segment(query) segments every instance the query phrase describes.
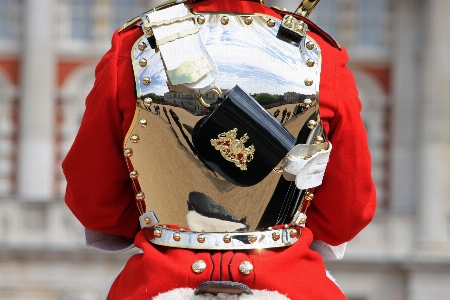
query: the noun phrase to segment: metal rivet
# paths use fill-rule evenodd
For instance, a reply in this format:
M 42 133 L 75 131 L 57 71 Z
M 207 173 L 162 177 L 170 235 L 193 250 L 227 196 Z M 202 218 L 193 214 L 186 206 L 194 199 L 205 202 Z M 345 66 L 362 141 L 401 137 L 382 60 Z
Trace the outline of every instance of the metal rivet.
M 185 228 L 181 227 L 180 226 L 179 231 L 180 231 L 184 232 L 185 230 Z
M 252 24 L 253 20 L 252 17 L 246 16 L 248 17 L 244 17 L 244 22 L 247 26 L 248 25 Z
M 203 234 L 199 234 L 197 238 L 197 241 L 200 243 L 204 243 L 206 239 L 205 235 Z
M 298 231 L 295 229 L 291 229 L 289 233 L 291 239 L 292 238 L 298 238 Z
M 192 270 L 196 273 L 202 273 L 206 268 L 206 263 L 202 260 L 196 260 L 192 265 Z
M 147 120 L 145 119 L 140 119 L 139 121 L 139 125 L 142 127 L 146 127 L 147 125 Z
M 130 172 L 130 178 L 134 179 L 138 178 L 139 175 L 137 170 L 134 170 Z
M 221 19 L 221 24 L 223 25 L 227 25 L 229 22 L 229 18 L 227 16 L 223 16 Z
M 251 273 L 252 273 L 254 268 L 252 263 L 248 261 L 244 261 L 240 264 L 239 269 L 239 271 L 243 274 L 247 275 Z
M 315 47 L 314 43 L 310 41 L 306 43 L 306 48 L 309 50 L 313 50 Z
M 144 58 L 143 58 L 139 60 L 139 65 L 142 67 L 146 67 L 147 65 L 147 60 Z
M 248 240 L 251 244 L 252 243 L 256 242 L 257 238 L 257 236 L 253 234 L 252 234 L 248 236 Z
M 267 22 L 268 27 L 273 28 L 276 24 L 277 23 L 273 20 L 271 19 L 270 18 Z
M 132 135 L 130 138 L 130 140 L 134 143 L 138 143 L 140 139 L 138 135 Z
M 204 24 L 206 19 L 205 18 L 203 15 L 201 15 L 197 17 L 197 23 L 200 25 Z
M 144 200 L 145 198 L 145 193 L 142 191 L 140 191 L 140 192 L 136 194 L 136 199 L 139 200 Z
M 146 50 L 147 46 L 146 43 L 142 42 L 138 44 L 138 48 L 141 52 L 142 51 Z
M 316 144 L 319 144 L 324 142 L 324 138 L 321 136 L 316 136 L 315 140 Z
M 152 105 L 153 100 L 150 98 L 145 98 L 143 101 L 144 106 L 149 107 Z
M 274 241 L 278 241 L 280 238 L 280 233 L 277 231 L 272 233 L 272 238 Z
M 308 128 L 313 129 L 317 126 L 317 122 L 314 120 L 309 120 L 307 124 Z
M 306 86 L 312 86 L 313 82 L 313 80 L 308 78 L 307 77 L 304 82 Z
M 223 241 L 226 243 L 230 243 L 232 238 L 231 237 L 231 236 L 227 234 L 223 237 Z
M 144 27 L 144 31 L 145 30 L 147 35 L 149 36 L 153 35 L 153 31 L 151 27 Z
M 305 200 L 310 201 L 312 201 L 314 198 L 314 194 L 309 192 L 306 192 L 305 196 Z
M 147 86 L 151 84 L 151 79 L 149 77 L 145 77 L 145 79 L 144 77 L 142 81 L 143 83 L 143 84 Z
M 284 226 L 285 229 L 288 229 L 289 227 L 288 223 L 287 225 L 286 223 Z
M 133 150 L 130 148 L 126 148 L 124 151 L 124 156 L 129 157 L 131 157 L 133 154 Z
M 312 102 L 312 100 L 308 98 L 306 99 L 304 99 L 303 104 L 308 107 L 311 106 Z
M 314 67 L 315 63 L 316 62 L 312 59 L 308 59 L 306 62 L 306 65 L 309 67 Z
M 273 231 L 273 227 L 268 227 L 267 230 L 271 231 L 272 229 Z
M 174 241 L 179 242 L 181 239 L 181 234 L 179 232 L 175 232 L 173 235 L 173 240 L 176 240 Z
M 162 231 L 159 229 L 155 229 L 157 230 L 154 230 L 153 234 L 155 238 L 161 238 L 162 236 Z
M 294 27 L 294 30 L 298 32 L 302 32 L 303 28 L 304 30 L 304 26 L 303 22 L 297 22 Z

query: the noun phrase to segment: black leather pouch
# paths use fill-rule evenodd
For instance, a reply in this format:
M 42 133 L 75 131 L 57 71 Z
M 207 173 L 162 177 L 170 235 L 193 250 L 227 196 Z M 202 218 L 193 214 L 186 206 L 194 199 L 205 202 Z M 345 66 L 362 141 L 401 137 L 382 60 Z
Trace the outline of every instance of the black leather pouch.
M 198 157 L 201 161 L 228 181 L 239 186 L 251 186 L 260 182 L 275 168 L 294 145 L 296 141 L 283 126 L 254 99 L 238 86 L 236 86 L 227 92 L 225 96 L 211 105 L 211 112 L 200 120 L 193 129 L 192 139 L 197 152 Z

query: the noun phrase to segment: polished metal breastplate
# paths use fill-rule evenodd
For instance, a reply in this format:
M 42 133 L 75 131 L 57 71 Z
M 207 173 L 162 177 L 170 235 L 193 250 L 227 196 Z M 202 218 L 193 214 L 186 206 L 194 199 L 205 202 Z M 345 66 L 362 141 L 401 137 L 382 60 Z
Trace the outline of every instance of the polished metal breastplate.
M 285 181 L 279 173 L 273 172 L 257 184 L 249 187 L 241 187 L 233 185 L 209 169 L 198 159 L 193 148 L 191 132 L 194 126 L 209 111 L 197 102 L 197 95 L 169 91 L 164 67 L 159 53 L 151 48 L 146 38 L 142 36 L 136 42 L 132 50 L 133 65 L 136 85 L 137 103 L 134 119 L 124 141 L 125 152 L 138 201 L 145 200 L 146 211 L 154 211 L 162 223 L 186 226 L 186 214 L 197 205 L 212 207 L 213 212 L 220 212 L 224 220 L 244 224 L 245 230 L 260 230 L 276 224 L 290 222 L 305 192 L 296 189 L 294 183 Z M 224 92 L 238 85 L 257 100 L 271 115 L 272 113 L 299 143 L 312 143 L 312 139 L 320 133 L 321 126 L 308 126 L 306 121 L 313 120 L 320 124 L 318 113 L 318 102 L 321 62 L 321 54 L 317 43 L 306 34 L 298 47 L 276 37 L 281 21 L 265 16 L 231 15 L 215 14 L 204 14 L 197 17 L 196 22 L 204 46 L 218 67 L 217 86 Z M 217 99 L 217 94 L 209 93 L 203 96 L 206 103 L 214 103 Z M 251 161 L 246 167 L 252 168 Z M 212 146 L 210 151 L 218 151 Z

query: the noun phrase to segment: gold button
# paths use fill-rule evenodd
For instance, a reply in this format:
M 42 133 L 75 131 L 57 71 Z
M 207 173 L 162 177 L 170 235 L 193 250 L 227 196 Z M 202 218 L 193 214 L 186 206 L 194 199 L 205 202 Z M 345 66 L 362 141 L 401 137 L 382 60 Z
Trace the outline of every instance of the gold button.
M 254 267 L 253 266 L 251 262 L 247 261 L 243 261 L 240 265 L 239 267 L 239 271 L 243 274 L 247 275 L 253 272 Z
M 173 235 L 173 240 L 176 240 L 174 241 L 179 242 L 181 239 L 181 234 L 179 232 L 175 232 Z
M 306 61 L 306 65 L 309 67 L 313 67 L 315 65 L 315 61 L 313 59 L 309 59 Z
M 138 44 L 138 48 L 141 52 L 142 51 L 146 50 L 147 46 L 146 43 L 142 42 Z
M 131 142 L 136 143 L 138 143 L 140 139 L 138 135 L 134 134 L 136 135 L 132 135 L 130 138 Z
M 272 238 L 274 241 L 278 241 L 280 238 L 280 233 L 277 231 L 272 233 Z
M 139 200 L 143 200 L 145 199 L 145 195 L 143 191 L 140 191 L 140 192 L 136 194 L 136 199 Z
M 204 24 L 206 19 L 205 18 L 203 15 L 201 15 L 197 17 L 197 23 L 200 25 Z
M 313 129 L 317 126 L 317 122 L 314 120 L 309 120 L 307 124 L 308 128 Z
M 306 43 L 306 48 L 309 50 L 313 50 L 315 47 L 314 43 L 310 41 Z
M 253 234 L 252 234 L 248 236 L 248 240 L 251 244 L 252 243 L 256 242 L 257 238 L 257 236 Z
M 126 148 L 124 151 L 124 156 L 129 157 L 131 157 L 133 154 L 133 150 L 130 148 Z
M 139 65 L 142 67 L 146 67 L 147 65 L 147 60 L 144 58 L 143 58 L 139 60 Z
M 196 273 L 202 273 L 206 268 L 206 263 L 202 260 L 196 260 L 192 265 L 192 270 Z
M 151 79 L 148 77 L 144 77 L 142 81 L 145 86 L 147 86 L 151 84 Z
M 227 25 L 229 22 L 229 18 L 227 16 L 223 16 L 221 19 L 221 24 L 223 25 Z
M 270 18 L 267 22 L 268 27 L 273 28 L 276 24 L 277 23 L 273 20 L 271 19 Z
M 244 23 L 247 25 L 251 25 L 253 21 L 252 17 L 246 16 L 248 17 L 244 17 Z
M 147 125 L 147 120 L 145 119 L 140 119 L 139 121 L 139 125 L 142 127 L 146 127 Z
M 306 86 L 312 86 L 313 82 L 313 80 L 308 78 L 307 77 L 304 82 Z
M 197 241 L 200 243 L 204 243 L 206 239 L 205 235 L 203 234 L 199 234 L 197 238 Z
M 231 237 L 231 236 L 227 234 L 223 237 L 223 241 L 226 243 L 230 243 L 232 238 Z
M 145 98 L 143 102 L 144 106 L 149 107 L 152 105 L 153 100 L 150 98 Z
M 155 229 L 153 234 L 155 238 L 161 238 L 162 236 L 162 231 L 159 229 Z
M 295 229 L 291 229 L 289 232 L 291 238 L 298 238 L 298 231 Z
M 134 179 L 138 178 L 139 175 L 137 170 L 134 170 L 130 172 L 130 178 Z

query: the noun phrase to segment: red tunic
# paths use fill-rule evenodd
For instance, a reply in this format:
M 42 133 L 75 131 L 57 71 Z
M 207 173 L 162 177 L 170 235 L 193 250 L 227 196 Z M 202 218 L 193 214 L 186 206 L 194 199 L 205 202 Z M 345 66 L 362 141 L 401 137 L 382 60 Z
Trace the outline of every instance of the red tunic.
M 123 141 L 132 121 L 136 105 L 131 57 L 132 44 L 143 34 L 139 27 L 134 27 L 121 33 L 117 32 L 113 35 L 111 48 L 101 60 L 96 69 L 94 87 L 86 99 L 86 110 L 76 139 L 63 163 L 63 168 L 67 181 L 66 203 L 75 215 L 87 229 L 116 235 L 135 240 L 135 245 L 144 250 L 144 254 L 132 257 L 123 272 L 114 283 L 112 295 L 122 290 L 121 296 L 111 296 L 112 299 L 124 299 L 128 295 L 136 295 L 128 299 L 145 299 L 175 287 L 197 287 L 200 283 L 209 279 L 190 278 L 192 274 L 187 274 L 195 256 L 207 255 L 197 251 L 156 247 L 148 243 L 143 234 L 139 233 L 139 214 L 123 153 Z M 293 269 L 282 276 L 277 276 L 281 284 L 273 287 L 295 299 L 296 295 L 282 287 L 292 284 L 303 292 L 297 296 L 302 299 L 339 299 L 329 296 L 339 292 L 334 285 L 329 287 L 330 294 L 323 292 L 330 282 L 326 279 L 323 264 L 319 254 L 308 249 L 313 236 L 333 246 L 349 241 L 370 222 L 374 214 L 376 205 L 375 189 L 371 176 L 371 166 L 365 129 L 360 115 L 361 105 L 353 77 L 346 65 L 348 57 L 345 49 L 340 50 L 328 42 L 326 36 L 315 32 L 313 27 L 313 32 L 308 33 L 320 44 L 323 59 L 320 86 L 320 113 L 326 131 L 333 147 L 322 185 L 316 189 L 314 199 L 308 211 L 307 229 L 300 240 L 293 246 L 285 249 L 267 250 L 263 254 L 250 251 L 234 254 L 246 257 L 250 256 L 253 263 L 267 266 L 264 272 L 241 280 L 252 288 L 271 289 L 266 277 L 280 267 L 280 262 L 296 261 L 296 264 L 287 263 Z M 254 11 L 276 16 L 274 11 L 257 2 L 229 1 L 208 1 L 197 3 L 193 10 L 202 11 Z M 175 273 L 168 282 L 161 282 L 161 277 L 169 271 L 161 265 L 171 264 Z M 273 261 L 269 256 L 279 256 L 273 266 L 265 261 Z M 238 273 L 231 275 L 235 281 L 241 281 Z M 293 275 L 295 270 L 299 271 L 298 276 Z M 290 257 L 294 252 L 297 258 Z M 230 254 L 223 252 L 223 257 Z M 154 265 L 150 270 L 147 265 Z

